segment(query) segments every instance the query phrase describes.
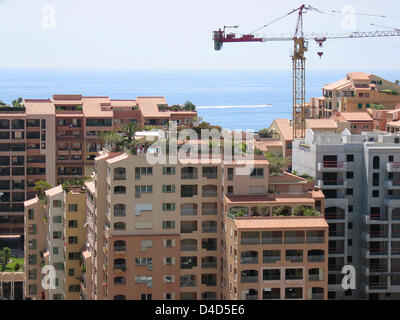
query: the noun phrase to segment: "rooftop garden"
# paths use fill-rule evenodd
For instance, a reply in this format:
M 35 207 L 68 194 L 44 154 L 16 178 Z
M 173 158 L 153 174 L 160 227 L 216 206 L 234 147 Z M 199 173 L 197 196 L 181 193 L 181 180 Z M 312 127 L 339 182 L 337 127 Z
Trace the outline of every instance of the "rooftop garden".
M 0 112 L 4 112 L 21 111 L 25 111 L 26 109 L 23 104 L 23 100 L 20 96 L 18 99 L 12 101 L 11 106 L 7 104 L 0 100 Z
M 270 165 L 269 167 L 271 176 L 272 175 L 281 175 L 285 170 L 286 172 L 289 166 L 289 161 L 280 156 L 278 156 L 272 153 L 266 152 L 265 155 L 266 155 L 266 159 L 269 161 Z
M 276 137 L 277 134 L 275 130 L 266 128 L 265 128 L 258 130 L 258 134 L 260 138 L 272 138 Z
M 1 272 L 13 272 L 22 271 L 24 266 L 24 260 L 23 258 L 19 258 L 11 257 L 11 249 L 7 247 L 5 247 L 0 250 L 0 252 Z
M 387 89 L 383 90 L 380 90 L 379 92 L 387 94 L 398 95 L 400 94 L 397 90 L 393 89 Z
M 385 108 L 385 106 L 381 104 L 376 104 L 372 103 L 374 104 L 370 104 L 370 108 L 376 110 L 384 110 Z
M 259 206 L 252 207 L 250 211 L 247 207 L 234 207 L 229 209 L 229 215 L 232 219 L 243 217 L 277 217 L 300 216 L 321 216 L 321 213 L 317 210 L 310 207 L 304 206 L 298 206 L 293 209 L 287 206 L 282 206 L 270 207 L 263 205 L 257 205 Z
M 173 106 L 168 106 L 168 104 L 158 104 L 158 110 L 161 111 L 195 111 L 196 109 L 196 107 L 191 101 L 187 100 L 183 105 L 177 104 L 171 105 Z

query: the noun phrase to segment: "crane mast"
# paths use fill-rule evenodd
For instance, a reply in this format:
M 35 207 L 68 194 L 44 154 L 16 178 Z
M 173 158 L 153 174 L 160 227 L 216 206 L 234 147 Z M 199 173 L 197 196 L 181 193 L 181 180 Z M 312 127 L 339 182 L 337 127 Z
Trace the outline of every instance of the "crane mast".
M 258 42 L 281 41 L 293 41 L 294 48 L 292 57 L 292 94 L 293 98 L 292 111 L 292 119 L 293 139 L 301 138 L 305 138 L 305 101 L 306 97 L 305 92 L 305 65 L 306 59 L 305 54 L 308 50 L 308 40 L 314 40 L 321 46 L 327 39 L 362 38 L 368 38 L 400 36 L 400 29 L 394 29 L 390 31 L 351 32 L 350 33 L 326 35 L 322 34 L 316 34 L 304 35 L 303 28 L 303 14 L 310 10 L 317 10 L 309 6 L 303 5 L 272 22 L 277 21 L 295 12 L 299 12 L 294 36 L 290 37 L 268 37 L 252 34 L 246 34 L 239 36 L 234 33 L 225 33 L 226 28 L 236 28 L 239 26 L 224 26 L 224 30 L 213 31 L 214 50 L 221 50 L 224 42 Z M 317 53 L 320 57 L 324 54 L 321 51 Z

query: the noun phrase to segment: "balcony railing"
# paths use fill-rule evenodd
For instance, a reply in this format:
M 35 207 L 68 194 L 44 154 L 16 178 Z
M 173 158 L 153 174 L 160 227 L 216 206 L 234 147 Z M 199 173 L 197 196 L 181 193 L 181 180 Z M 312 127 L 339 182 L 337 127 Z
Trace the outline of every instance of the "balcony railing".
M 287 255 L 286 260 L 291 262 L 292 263 L 298 263 L 303 261 L 303 256 L 288 256 Z
M 183 208 L 185 209 L 181 209 L 181 215 L 197 215 L 197 208 Z
M 384 230 L 378 230 L 376 231 L 370 231 L 369 234 L 370 238 L 387 238 L 387 236 L 388 236 L 386 231 Z
M 387 214 L 385 213 L 378 213 L 372 214 L 371 212 L 370 216 L 370 220 L 386 221 L 387 219 Z
M 332 237 L 343 237 L 345 233 L 344 230 L 329 230 L 329 236 Z
M 281 260 L 281 257 L 279 256 L 264 256 L 263 259 L 263 263 L 274 263 Z
M 241 282 L 244 283 L 251 283 L 258 282 L 258 276 L 242 276 L 241 278 Z
M 262 244 L 281 244 L 282 242 L 282 238 L 280 237 L 262 237 Z
M 126 265 L 124 264 L 115 264 L 114 266 L 114 270 L 119 270 L 126 271 Z
M 387 265 L 369 265 L 368 267 L 370 272 L 387 272 Z
M 393 248 L 392 246 L 391 253 L 393 255 L 400 255 L 400 248 Z
M 308 256 L 308 262 L 324 262 L 325 258 L 325 256 L 323 255 L 314 255 L 312 256 Z
M 332 254 L 340 254 L 344 253 L 344 248 L 329 248 L 329 253 Z
M 323 277 L 318 274 L 311 274 L 309 275 L 308 276 L 308 280 L 311 281 L 323 281 Z
M 344 185 L 344 181 L 342 180 L 323 180 L 322 182 L 323 186 L 342 186 Z
M 323 243 L 325 242 L 325 238 L 322 236 L 307 236 L 307 243 Z
M 387 287 L 387 283 L 383 282 L 375 282 L 373 283 L 369 283 L 368 285 L 369 289 L 386 289 Z
M 323 300 L 324 298 L 324 294 L 322 293 L 312 293 L 312 300 Z
M 366 249 L 369 254 L 372 255 L 387 255 L 388 250 L 386 249 L 388 248 L 375 248 L 371 249 Z
M 126 180 L 126 175 L 124 174 L 114 174 L 114 180 Z
M 323 162 L 323 167 L 326 168 L 343 168 L 346 162 L 344 161 L 323 161 L 322 164 Z
M 242 257 L 241 259 L 241 263 L 244 264 L 257 264 L 258 262 L 258 257 Z
M 328 265 L 328 271 L 341 271 L 343 267 L 343 265 L 331 264 L 332 265 Z
M 182 173 L 181 175 L 181 179 L 197 179 L 198 177 L 197 173 Z
M 285 239 L 285 244 L 291 244 L 304 243 L 304 237 L 287 237 L 283 238 Z
M 249 238 L 251 237 L 247 238 L 243 237 L 241 239 L 241 244 L 258 244 L 260 243 L 260 239 L 258 238 Z
M 344 219 L 345 217 L 345 213 L 325 213 L 325 218 L 328 220 L 340 219 Z

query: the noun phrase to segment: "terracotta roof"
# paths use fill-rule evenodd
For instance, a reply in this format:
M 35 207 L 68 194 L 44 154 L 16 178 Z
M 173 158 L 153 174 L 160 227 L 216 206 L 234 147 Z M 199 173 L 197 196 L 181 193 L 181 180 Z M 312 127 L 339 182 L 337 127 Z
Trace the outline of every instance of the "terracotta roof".
M 396 121 L 388 122 L 387 125 L 389 126 L 396 127 L 400 127 L 400 120 L 398 120 Z
M 108 98 L 97 98 L 87 97 L 82 99 L 83 105 L 83 114 L 88 118 L 112 118 L 113 116 L 113 111 L 111 110 L 104 110 L 101 108 L 101 104 L 104 103 L 110 103 L 110 99 Z
M 243 218 L 235 219 L 235 224 L 238 229 L 287 229 L 310 228 L 327 228 L 328 225 L 325 219 L 321 217 L 312 217 L 308 218 L 300 217 L 287 217 L 283 218 L 248 218 L 250 219 Z
M 24 205 L 25 207 L 30 206 L 34 204 L 38 203 L 39 199 L 36 195 L 35 198 L 33 198 L 24 202 Z
M 373 120 L 368 113 L 364 112 L 341 112 L 340 115 L 340 117 L 346 121 L 352 122 L 355 121 L 373 121 Z
M 275 119 L 274 121 L 276 124 L 284 140 L 293 140 L 293 130 L 291 126 L 290 127 L 290 123 L 289 119 Z
M 315 129 L 337 129 L 337 122 L 331 119 L 306 119 L 306 128 Z
M 351 83 L 351 81 L 345 78 L 338 81 L 334 82 L 330 84 L 325 85 L 323 88 L 325 90 L 333 90 L 343 86 L 350 85 Z
M 48 100 L 36 100 L 38 101 L 30 100 L 25 100 L 25 102 L 26 114 L 31 115 L 36 114 L 40 115 L 47 114 L 55 114 L 55 107 L 52 101 Z
M 364 72 L 352 72 L 346 75 L 349 77 L 351 78 L 349 79 L 356 80 L 369 80 L 369 74 L 367 74 Z
M 284 171 L 282 175 L 270 175 L 269 178 L 269 183 L 275 184 L 284 183 L 286 184 L 291 183 L 300 183 L 298 182 L 306 183 L 307 181 L 306 179 Z
M 128 154 L 124 153 L 119 155 L 106 160 L 107 162 L 107 163 L 111 164 L 116 163 L 123 160 L 127 159 L 129 157 Z
M 267 151 L 268 149 L 268 147 L 282 147 L 282 145 L 283 145 L 281 140 L 255 140 L 254 143 L 254 147 L 258 149 L 263 151 Z
M 167 104 L 166 99 L 163 97 L 137 97 L 136 101 L 142 113 L 143 117 L 152 118 L 166 118 L 170 117 L 171 112 L 167 111 L 159 111 L 158 108 L 158 104 Z
M 60 193 L 63 193 L 63 190 L 61 185 L 59 185 L 55 187 L 47 190 L 45 192 L 46 196 L 50 196 L 49 197 L 56 195 Z

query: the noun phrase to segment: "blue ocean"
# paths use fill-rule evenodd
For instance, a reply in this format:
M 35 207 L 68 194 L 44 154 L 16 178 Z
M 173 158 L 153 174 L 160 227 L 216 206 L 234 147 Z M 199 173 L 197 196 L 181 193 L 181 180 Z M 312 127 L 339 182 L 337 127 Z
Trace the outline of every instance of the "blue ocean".
M 48 98 L 55 94 L 81 94 L 89 96 L 108 96 L 114 99 L 133 99 L 139 96 L 165 96 L 169 104 L 178 104 L 190 99 L 198 108 L 199 116 L 205 121 L 230 129 L 251 129 L 258 130 L 269 126 L 275 118 L 291 118 L 292 90 L 292 76 L 290 70 L 284 71 L 138 71 L 128 70 L 124 71 L 98 70 L 26 70 L 22 69 L 14 70 L 0 70 L 0 100 L 9 103 L 18 97 L 29 98 Z M 307 86 L 306 91 L 307 100 L 311 97 L 318 97 L 322 95 L 322 86 L 345 77 L 346 71 L 309 71 L 306 75 Z M 400 78 L 400 72 L 378 71 L 365 70 L 392 81 Z

